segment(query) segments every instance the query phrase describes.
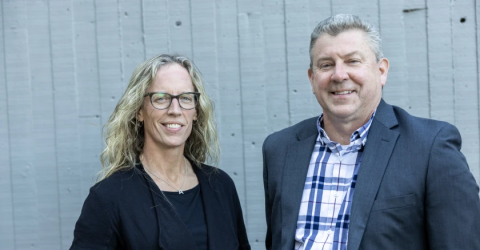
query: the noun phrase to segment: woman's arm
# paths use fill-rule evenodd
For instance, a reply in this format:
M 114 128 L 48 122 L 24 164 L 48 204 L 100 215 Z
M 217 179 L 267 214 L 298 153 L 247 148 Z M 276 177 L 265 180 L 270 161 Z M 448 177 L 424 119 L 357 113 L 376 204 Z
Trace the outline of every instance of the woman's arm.
M 96 185 L 90 189 L 90 192 L 84 203 L 81 214 L 75 226 L 73 244 L 72 242 L 71 250 L 89 249 L 100 249 L 104 250 L 111 249 L 116 249 L 117 245 L 117 238 L 109 214 L 109 209 L 105 206 L 102 198 L 96 190 Z
M 237 226 L 237 234 L 240 246 L 240 249 L 246 250 L 250 250 L 251 248 L 249 243 L 245 225 L 244 222 L 242 210 L 239 200 L 237 192 L 235 190 L 235 195 L 234 200 L 236 208 Z

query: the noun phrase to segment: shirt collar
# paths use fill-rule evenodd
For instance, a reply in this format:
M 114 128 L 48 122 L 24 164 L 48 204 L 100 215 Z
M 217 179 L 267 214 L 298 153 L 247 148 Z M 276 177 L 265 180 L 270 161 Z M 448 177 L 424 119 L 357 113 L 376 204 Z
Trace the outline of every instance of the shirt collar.
M 353 143 L 359 139 L 361 140 L 361 142 L 362 146 L 366 146 L 365 145 L 370 127 L 376 112 L 376 110 L 375 110 L 369 120 L 362 126 L 352 133 L 352 134 L 350 138 L 350 142 Z M 328 136 L 326 132 L 323 128 L 323 113 L 318 117 L 317 122 L 317 129 L 319 132 L 319 134 L 317 138 L 317 141 L 319 141 L 321 145 L 325 145 L 329 143 L 333 143 L 338 144 L 338 143 L 331 140 Z

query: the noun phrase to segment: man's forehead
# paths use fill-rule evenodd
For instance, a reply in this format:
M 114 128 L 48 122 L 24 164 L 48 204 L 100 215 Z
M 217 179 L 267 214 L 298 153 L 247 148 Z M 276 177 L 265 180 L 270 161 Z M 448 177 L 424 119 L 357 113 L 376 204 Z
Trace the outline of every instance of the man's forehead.
M 365 42 L 369 42 L 367 41 L 368 39 L 367 35 L 364 31 L 357 29 L 351 29 L 349 30 L 343 31 L 340 33 L 333 36 L 327 33 L 324 33 L 318 37 L 316 43 L 323 43 L 329 41 L 337 41 L 341 39 L 346 40 L 352 43 Z
M 320 38 L 324 36 L 335 37 L 337 37 L 343 35 L 355 35 L 360 34 L 366 37 L 367 33 L 363 30 L 356 28 L 350 28 L 352 29 L 347 29 L 342 31 L 335 35 L 331 35 L 327 32 L 322 33 L 319 37 Z
M 322 53 L 323 54 L 328 54 L 333 53 L 340 54 L 343 56 L 364 55 L 370 53 L 374 53 L 369 43 L 367 35 L 363 31 L 359 30 L 347 30 L 335 36 L 332 36 L 326 33 L 322 34 L 317 40 L 314 46 L 313 51 L 317 56 L 323 57 Z

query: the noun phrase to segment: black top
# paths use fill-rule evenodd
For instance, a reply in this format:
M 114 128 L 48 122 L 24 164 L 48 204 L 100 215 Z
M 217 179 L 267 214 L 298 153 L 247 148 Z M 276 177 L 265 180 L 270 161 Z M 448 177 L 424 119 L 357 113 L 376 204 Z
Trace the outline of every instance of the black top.
M 165 197 L 151 178 L 144 170 L 142 164 L 124 171 L 118 171 L 93 186 L 83 206 L 81 214 L 75 226 L 73 243 L 70 249 L 94 249 L 111 250 L 115 249 L 144 250 L 159 249 L 192 250 L 197 249 L 195 239 Z M 222 170 L 206 165 L 197 166 L 191 161 L 195 173 L 199 181 L 200 191 L 203 203 L 207 232 L 208 249 L 212 250 L 221 249 L 250 249 L 238 196 L 232 179 Z
M 207 240 L 207 230 L 204 212 L 203 203 L 200 193 L 200 185 L 198 185 L 193 188 L 189 190 L 183 191 L 183 194 L 179 194 L 179 192 L 164 192 L 168 199 L 174 207 L 178 215 L 192 235 L 195 241 L 198 250 L 204 250 L 208 249 Z

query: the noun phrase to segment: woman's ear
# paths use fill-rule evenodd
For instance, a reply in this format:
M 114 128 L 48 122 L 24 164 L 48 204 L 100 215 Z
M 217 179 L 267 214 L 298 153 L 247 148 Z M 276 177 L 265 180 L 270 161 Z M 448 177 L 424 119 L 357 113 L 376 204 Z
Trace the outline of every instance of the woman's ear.
M 139 122 L 143 122 L 144 121 L 143 114 L 143 109 L 140 109 L 137 114 L 136 117 Z

